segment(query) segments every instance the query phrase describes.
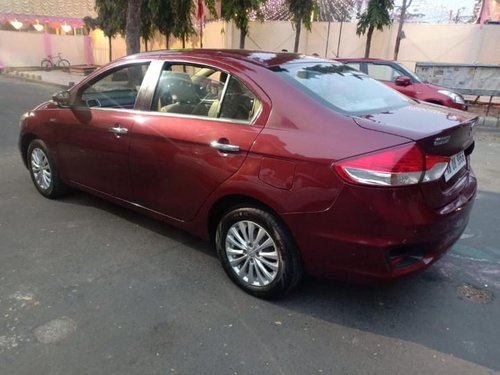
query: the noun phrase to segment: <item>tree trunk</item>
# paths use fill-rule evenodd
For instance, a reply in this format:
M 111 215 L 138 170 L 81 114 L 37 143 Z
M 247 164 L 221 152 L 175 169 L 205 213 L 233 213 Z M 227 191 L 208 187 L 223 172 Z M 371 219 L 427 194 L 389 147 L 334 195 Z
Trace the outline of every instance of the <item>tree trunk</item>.
M 144 39 L 145 49 L 146 53 L 148 50 L 148 40 L 146 39 Z
M 108 47 L 109 55 L 109 62 L 113 61 L 112 60 L 112 38 L 110 37 L 108 37 L 108 45 L 109 49 Z
M 294 49 L 294 53 L 297 53 L 298 51 L 300 39 L 301 29 L 302 23 L 300 19 L 295 25 L 296 31 L 295 36 Z
M 169 47 L 169 44 L 170 34 L 166 34 L 166 45 L 165 47 L 168 51 Z
M 186 37 L 184 34 L 182 37 L 182 49 L 185 49 L 186 47 Z
M 397 32 L 396 43 L 395 41 L 394 58 L 392 59 L 397 60 L 398 58 L 399 50 L 402 37 L 402 32 L 405 19 L 406 15 L 406 11 L 407 9 L 411 4 L 412 0 L 408 1 L 409 0 L 403 0 L 402 6 L 401 9 L 401 13 Z
M 365 58 L 368 58 L 370 53 L 371 42 L 374 29 L 374 26 L 370 26 L 367 33 L 367 38 L 365 50 Z
M 126 43 L 126 51 L 127 55 L 128 55 L 140 52 L 140 28 L 141 22 L 140 15 L 141 7 L 143 0 L 128 0 L 127 12 L 126 27 L 125 33 Z
M 247 34 L 244 30 L 240 30 L 240 43 L 239 47 L 240 49 L 244 49 L 245 47 L 245 42 L 246 34 Z

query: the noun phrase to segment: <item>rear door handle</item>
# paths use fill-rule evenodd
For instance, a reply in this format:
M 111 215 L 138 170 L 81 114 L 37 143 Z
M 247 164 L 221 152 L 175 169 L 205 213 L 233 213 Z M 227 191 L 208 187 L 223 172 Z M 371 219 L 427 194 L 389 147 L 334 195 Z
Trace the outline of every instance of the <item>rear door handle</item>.
M 121 127 L 119 124 L 115 124 L 113 127 L 109 128 L 109 131 L 115 134 L 120 135 L 124 135 L 128 133 L 128 128 Z
M 218 141 L 212 141 L 210 144 L 211 147 L 216 149 L 220 151 L 227 152 L 238 152 L 240 151 L 240 147 L 238 145 L 234 145 L 225 143 L 222 143 Z

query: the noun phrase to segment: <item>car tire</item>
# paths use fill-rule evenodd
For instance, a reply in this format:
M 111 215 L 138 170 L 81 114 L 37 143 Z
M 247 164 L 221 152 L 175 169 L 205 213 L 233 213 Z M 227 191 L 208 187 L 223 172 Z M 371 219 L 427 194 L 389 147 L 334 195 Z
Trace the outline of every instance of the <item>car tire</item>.
M 287 294 L 299 283 L 303 274 L 303 268 L 298 249 L 289 231 L 279 218 L 266 210 L 259 207 L 246 206 L 232 209 L 223 216 L 218 225 L 215 237 L 215 244 L 220 261 L 227 275 L 241 288 L 252 295 L 262 298 L 276 298 Z
M 52 199 L 59 197 L 67 191 L 67 188 L 61 180 L 52 157 L 45 143 L 39 139 L 35 139 L 29 145 L 27 153 L 27 163 L 31 178 L 36 188 L 44 197 Z

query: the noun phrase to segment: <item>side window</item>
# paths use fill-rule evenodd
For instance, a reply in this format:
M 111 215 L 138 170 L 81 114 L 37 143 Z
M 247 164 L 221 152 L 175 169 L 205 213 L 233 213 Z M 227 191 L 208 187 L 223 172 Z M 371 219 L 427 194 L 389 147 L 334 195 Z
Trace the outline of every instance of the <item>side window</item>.
M 361 71 L 361 64 L 359 63 L 350 62 L 345 64 L 348 65 L 350 67 L 359 71 Z
M 230 77 L 224 97 L 222 101 L 222 105 L 220 111 L 220 118 L 239 120 L 251 121 L 258 112 L 261 106 L 260 102 L 256 97 L 244 84 L 234 77 Z
M 90 107 L 133 109 L 137 98 L 137 95 L 149 65 L 149 63 L 142 63 L 119 68 L 107 74 L 83 89 L 78 96 L 80 104 Z
M 250 90 L 238 80 L 221 71 L 214 68 L 187 64 L 166 64 L 158 82 L 152 104 L 152 111 L 216 118 L 251 121 L 260 108 L 260 102 Z
M 153 111 L 209 117 L 217 117 L 218 113 L 218 109 L 226 80 L 228 75 L 216 69 L 185 64 L 176 64 L 172 65 L 166 65 L 162 72 L 154 95 L 152 107 Z
M 389 81 L 394 81 L 398 77 L 402 75 L 399 72 L 390 66 L 389 65 L 375 64 L 369 64 L 368 62 L 367 67 L 368 71 L 367 72 L 369 76 L 373 78 L 378 80 Z

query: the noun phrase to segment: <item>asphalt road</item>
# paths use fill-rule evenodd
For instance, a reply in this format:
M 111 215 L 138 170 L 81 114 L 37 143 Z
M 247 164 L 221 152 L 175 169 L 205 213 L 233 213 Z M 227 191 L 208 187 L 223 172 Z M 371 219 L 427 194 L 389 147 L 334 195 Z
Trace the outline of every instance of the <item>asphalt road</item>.
M 500 209 L 500 138 L 490 134 L 479 134 L 474 159 L 481 188 L 474 208 L 470 224 L 463 237 L 450 253 L 425 272 L 387 287 L 356 286 L 308 279 L 287 299 L 272 302 L 259 300 L 243 293 L 228 280 L 208 244 L 164 224 L 85 194 L 76 192 L 61 200 L 53 201 L 42 198 L 34 188 L 17 151 L 18 118 L 24 112 L 49 97 L 55 88 L 0 77 L 0 374 L 121 374 L 492 374 L 500 370 L 500 282 L 500 234 L 498 220 Z

